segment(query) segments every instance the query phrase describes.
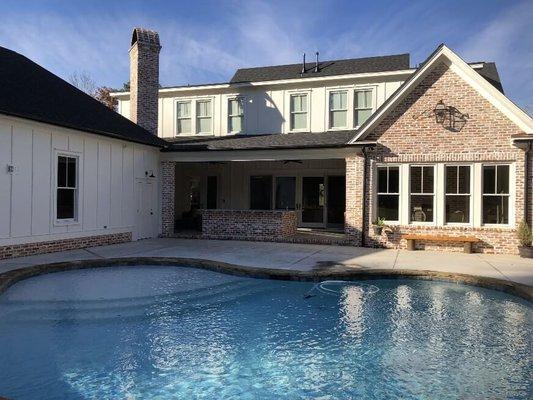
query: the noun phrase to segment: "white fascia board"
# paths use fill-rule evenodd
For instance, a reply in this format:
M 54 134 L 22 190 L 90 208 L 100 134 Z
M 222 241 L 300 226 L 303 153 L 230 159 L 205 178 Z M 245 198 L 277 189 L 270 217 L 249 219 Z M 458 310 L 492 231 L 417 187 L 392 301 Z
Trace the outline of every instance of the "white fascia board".
M 405 97 L 428 73 L 440 60 L 444 61 L 460 76 L 485 98 L 513 122 L 522 130 L 526 133 L 533 133 L 533 120 L 522 110 L 491 84 L 456 54 L 443 44 L 442 47 L 410 78 L 388 101 L 387 106 L 377 112 L 348 144 L 353 144 L 364 137 L 369 131 L 377 126 L 393 108 L 399 104 Z
M 290 149 L 241 150 L 197 151 L 188 151 L 164 152 L 160 153 L 160 161 L 189 162 L 233 161 L 276 161 L 293 160 L 316 159 L 341 159 L 360 154 L 360 148 L 351 146 L 353 147 L 334 148 Z
M 232 84 L 230 83 L 211 85 L 187 86 L 180 87 L 159 89 L 159 93 L 176 93 L 190 91 L 194 91 L 215 90 L 231 88 L 256 87 L 281 85 L 314 82 L 325 82 L 337 80 L 344 80 L 368 78 L 378 77 L 399 76 L 408 76 L 414 73 L 417 69 L 406 69 L 408 70 L 389 71 L 373 73 L 366 73 L 342 75 L 338 75 L 322 77 L 306 77 L 291 79 L 236 83 Z M 124 98 L 129 98 L 130 93 L 129 92 L 114 92 L 110 93 L 111 97 Z

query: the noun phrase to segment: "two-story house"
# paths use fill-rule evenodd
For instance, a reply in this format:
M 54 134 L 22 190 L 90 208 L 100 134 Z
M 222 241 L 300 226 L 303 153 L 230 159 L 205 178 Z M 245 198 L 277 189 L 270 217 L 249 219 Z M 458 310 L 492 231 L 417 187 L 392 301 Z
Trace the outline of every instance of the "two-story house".
M 514 253 L 518 252 L 517 227 L 520 221 L 533 222 L 533 120 L 505 96 L 495 64 L 486 62 L 468 63 L 442 44 L 421 64 L 412 68 L 408 54 L 332 61 L 313 60 L 290 65 L 239 69 L 227 83 L 174 87 L 159 87 L 159 35 L 155 32 L 137 28 L 133 32 L 130 50 L 130 90 L 113 94 L 118 100 L 121 116 L 20 54 L 0 47 L 0 187 L 0 258 L 122 242 L 161 235 L 254 240 L 336 242 L 358 246 L 407 247 L 460 250 L 464 247 L 477 252 Z M 373 226 L 377 220 L 386 225 L 385 229 Z
M 157 77 L 159 40 L 156 33 L 143 31 L 146 43 L 139 47 L 137 32 L 133 34 L 132 49 L 131 92 L 115 92 L 121 115 L 132 117 L 131 108 L 151 108 L 157 120 L 144 125 L 157 131 L 158 136 L 173 144 L 161 154 L 163 169 L 163 234 L 172 235 L 176 231 L 198 227 L 205 237 L 268 240 L 292 240 L 296 227 L 341 229 L 350 243 L 358 245 L 397 247 L 406 245 L 405 234 L 419 235 L 418 246 L 460 249 L 465 236 L 475 238 L 474 251 L 516 252 L 515 227 L 523 219 L 531 220 L 531 118 L 505 97 L 495 64 L 488 62 L 468 63 L 442 44 L 417 68 L 411 66 L 408 54 L 329 61 L 314 60 L 297 64 L 239 69 L 227 83 L 157 88 L 157 81 L 141 78 L 141 74 Z M 373 222 L 380 219 L 388 226 L 379 234 L 372 229 Z M 151 106 L 145 102 L 147 92 L 152 93 Z

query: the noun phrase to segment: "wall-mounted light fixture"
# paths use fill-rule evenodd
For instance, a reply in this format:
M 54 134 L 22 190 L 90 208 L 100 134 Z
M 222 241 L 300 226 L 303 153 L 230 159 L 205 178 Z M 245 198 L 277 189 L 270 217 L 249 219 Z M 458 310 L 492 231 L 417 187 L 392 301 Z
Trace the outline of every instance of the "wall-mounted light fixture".
M 458 132 L 462 130 L 466 123 L 469 118 L 469 114 L 462 113 L 456 108 L 452 106 L 448 106 L 444 104 L 443 100 L 440 100 L 436 105 L 433 111 L 437 124 L 441 124 L 446 129 L 454 132 Z

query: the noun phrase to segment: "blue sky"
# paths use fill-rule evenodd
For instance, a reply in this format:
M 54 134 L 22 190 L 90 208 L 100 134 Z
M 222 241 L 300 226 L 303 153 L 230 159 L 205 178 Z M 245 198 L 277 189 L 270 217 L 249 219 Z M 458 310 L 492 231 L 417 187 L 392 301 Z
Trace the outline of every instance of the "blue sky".
M 508 97 L 531 113 L 533 105 L 533 1 L 468 1 L 311 1 L 198 1 L 20 1 L 2 0 L 0 4 L 0 45 L 22 53 L 65 79 L 74 72 L 86 71 L 100 85 L 119 87 L 128 80 L 129 70 L 128 50 L 131 31 L 135 25 L 159 31 L 163 47 L 161 54 L 161 85 L 171 85 L 228 81 L 236 68 L 299 62 L 303 51 L 311 55 L 318 49 L 322 59 L 348 58 L 409 52 L 413 66 L 424 60 L 440 43 L 444 42 L 468 61 L 496 61 Z

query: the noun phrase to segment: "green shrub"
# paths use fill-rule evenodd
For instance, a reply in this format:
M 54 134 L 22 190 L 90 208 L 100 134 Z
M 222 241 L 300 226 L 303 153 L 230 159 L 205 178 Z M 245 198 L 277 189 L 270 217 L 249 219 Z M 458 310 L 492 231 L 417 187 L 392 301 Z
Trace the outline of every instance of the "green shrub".
M 531 231 L 527 223 L 523 220 L 522 220 L 519 225 L 517 231 L 517 236 L 519 240 L 521 246 L 526 247 L 530 247 L 532 243 L 533 239 L 533 236 Z
M 384 227 L 385 225 L 385 218 L 383 217 L 381 218 L 377 218 L 373 223 L 373 225 L 380 227 Z

